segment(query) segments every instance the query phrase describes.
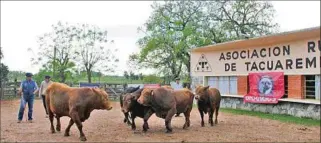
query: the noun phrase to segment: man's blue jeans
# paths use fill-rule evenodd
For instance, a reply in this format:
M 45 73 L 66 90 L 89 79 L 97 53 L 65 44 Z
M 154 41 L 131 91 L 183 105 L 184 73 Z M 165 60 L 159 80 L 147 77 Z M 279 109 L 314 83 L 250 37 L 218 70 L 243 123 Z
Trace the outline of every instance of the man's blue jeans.
M 24 112 L 27 102 L 28 104 L 28 120 L 32 120 L 33 118 L 32 119 L 33 107 L 34 99 L 34 95 L 24 95 L 21 97 L 20 106 L 20 107 L 18 115 L 18 120 L 20 120 L 21 121 L 23 117 Z

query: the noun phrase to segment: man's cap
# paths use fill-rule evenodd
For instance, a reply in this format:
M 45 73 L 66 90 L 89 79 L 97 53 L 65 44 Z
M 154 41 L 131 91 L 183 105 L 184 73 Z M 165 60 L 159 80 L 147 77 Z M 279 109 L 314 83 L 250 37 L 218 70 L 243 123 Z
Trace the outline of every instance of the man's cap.
M 26 77 L 32 77 L 34 75 L 31 73 L 26 73 Z
M 47 79 L 52 78 L 48 75 L 46 75 L 45 78 Z

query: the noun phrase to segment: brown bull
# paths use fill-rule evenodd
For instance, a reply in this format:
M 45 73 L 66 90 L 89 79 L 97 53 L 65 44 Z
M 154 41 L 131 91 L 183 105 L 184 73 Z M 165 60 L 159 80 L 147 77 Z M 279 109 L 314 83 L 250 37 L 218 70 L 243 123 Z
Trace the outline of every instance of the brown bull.
M 220 106 L 221 96 L 221 95 L 218 89 L 214 88 L 209 88 L 209 86 L 203 87 L 205 86 L 197 86 L 195 92 L 196 93 L 195 98 L 197 101 L 198 108 L 201 118 L 201 126 L 204 127 L 204 122 L 203 118 L 204 116 L 204 112 L 206 115 L 208 111 L 209 115 L 209 120 L 208 122 L 212 125 L 210 126 L 214 126 L 213 119 L 213 115 L 215 111 L 215 124 L 217 124 L 218 123 L 217 118 Z
M 157 117 L 165 119 L 166 133 L 168 133 L 172 132 L 171 121 L 172 118 L 175 114 L 184 113 L 186 119 L 183 128 L 185 129 L 190 126 L 190 122 L 189 117 L 190 117 L 190 113 L 192 109 L 194 94 L 188 90 L 187 89 L 175 91 L 167 90 L 166 88 L 162 87 L 161 88 L 155 89 L 154 90 L 150 89 L 145 89 L 143 90 L 141 95 L 138 99 L 137 101 L 145 106 L 150 106 L 154 110 Z
M 174 92 L 174 88 L 172 88 L 172 87 L 167 85 L 163 85 L 162 87 L 168 89 L 169 90 L 173 90 Z
M 57 120 L 56 130 L 59 131 L 61 130 L 60 117 L 67 116 L 71 118 L 65 132 L 64 136 L 69 136 L 70 128 L 75 122 L 77 126 L 80 133 L 80 140 L 85 141 L 87 140 L 83 132 L 82 127 L 83 127 L 82 122 L 89 118 L 91 112 L 95 109 L 102 109 L 111 110 L 112 108 L 111 103 L 108 98 L 108 94 L 104 91 L 97 88 L 73 88 L 61 83 L 54 82 L 48 87 L 46 91 L 46 103 L 50 121 L 51 125 L 51 132 L 55 134 L 55 130 L 53 124 L 53 119 L 54 115 Z

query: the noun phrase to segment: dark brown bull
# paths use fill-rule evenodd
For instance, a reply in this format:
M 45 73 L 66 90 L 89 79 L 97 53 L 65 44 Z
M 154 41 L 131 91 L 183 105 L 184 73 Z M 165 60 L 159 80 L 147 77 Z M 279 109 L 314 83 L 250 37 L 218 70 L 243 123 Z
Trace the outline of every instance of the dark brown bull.
M 138 90 L 139 88 L 140 90 L 140 86 L 136 87 L 130 87 L 125 90 L 124 93 L 121 94 L 119 100 L 120 100 L 120 104 L 121 108 L 123 108 L 123 104 L 125 103 L 123 103 L 125 98 L 128 94 L 126 93 L 132 93 Z M 124 115 L 125 117 L 123 121 L 123 122 L 129 124 L 127 125 L 132 125 L 132 124 L 129 119 L 129 115 L 128 111 L 126 114 L 124 111 Z
M 150 117 L 154 112 L 151 107 L 145 106 L 142 105 L 137 102 L 137 100 L 140 96 L 143 89 L 138 89 L 138 90 L 132 93 L 129 93 L 125 94 L 122 108 L 122 112 L 125 114 L 131 113 L 132 124 L 132 130 L 134 130 L 136 129 L 135 120 L 136 117 L 139 117 L 144 119 L 143 130 L 145 132 L 149 129 L 148 122 L 148 120 Z
M 85 141 L 87 140 L 83 132 L 82 127 L 83 127 L 82 122 L 89 118 L 91 112 L 95 109 L 101 109 L 112 110 L 112 105 L 108 98 L 108 94 L 104 91 L 97 88 L 72 88 L 64 84 L 54 82 L 48 87 L 46 91 L 46 103 L 50 121 L 51 125 L 51 132 L 55 134 L 55 130 L 53 124 L 53 117 L 55 116 L 57 120 L 56 130 L 59 131 L 61 130 L 60 117 L 67 116 L 71 118 L 65 132 L 64 136 L 69 136 L 70 128 L 75 122 L 80 132 L 80 140 Z
M 157 117 L 165 119 L 166 133 L 168 133 L 172 132 L 171 121 L 172 118 L 175 114 L 180 113 L 184 113 L 186 119 L 185 123 L 183 127 L 185 129 L 190 126 L 190 122 L 189 117 L 190 117 L 190 113 L 192 109 L 194 94 L 188 90 L 184 89 L 185 90 L 172 91 L 167 89 L 163 87 L 156 89 L 145 89 L 143 90 L 141 95 L 138 99 L 137 101 L 145 106 L 151 106 L 152 108 L 155 112 Z
M 195 92 L 196 93 L 195 98 L 197 101 L 198 108 L 201 118 L 201 126 L 204 127 L 204 122 L 203 117 L 204 119 L 204 112 L 205 114 L 209 113 L 209 120 L 208 122 L 212 125 L 210 126 L 214 126 L 213 119 L 213 115 L 215 111 L 215 124 L 217 124 L 218 123 L 217 118 L 220 106 L 221 96 L 221 95 L 218 89 L 214 88 L 209 88 L 209 86 L 197 86 Z

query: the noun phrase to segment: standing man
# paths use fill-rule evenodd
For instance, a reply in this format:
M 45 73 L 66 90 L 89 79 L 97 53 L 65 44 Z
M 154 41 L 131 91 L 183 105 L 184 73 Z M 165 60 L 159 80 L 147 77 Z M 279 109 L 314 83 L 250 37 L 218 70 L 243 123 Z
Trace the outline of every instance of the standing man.
M 48 118 L 48 112 L 46 108 L 45 98 L 45 94 L 47 87 L 53 82 L 51 81 L 50 80 L 50 76 L 46 75 L 48 76 L 45 76 L 45 80 L 43 81 L 42 82 L 39 89 L 39 97 L 41 96 L 43 103 L 44 108 L 46 113 L 46 118 Z
M 174 88 L 174 90 L 182 89 L 183 87 L 181 83 L 180 82 L 180 78 L 176 78 L 176 80 L 175 78 L 176 82 L 172 84 L 172 88 Z
M 33 80 L 32 79 L 32 74 L 30 73 L 26 73 L 26 80 L 22 81 L 20 86 L 19 93 L 17 93 L 21 96 L 20 107 L 18 115 L 18 123 L 22 123 L 21 122 L 23 118 L 23 114 L 27 103 L 28 103 L 28 120 L 31 124 L 33 119 L 32 116 L 33 110 L 33 106 L 35 95 L 38 91 L 38 87 L 36 82 Z M 22 97 L 21 95 L 22 93 Z
M 177 77 L 175 80 L 176 80 L 176 82 L 172 84 L 172 88 L 174 88 L 174 90 L 178 90 L 183 88 L 182 84 L 180 82 L 180 78 Z M 177 117 L 181 114 L 176 114 L 175 118 L 176 117 Z

